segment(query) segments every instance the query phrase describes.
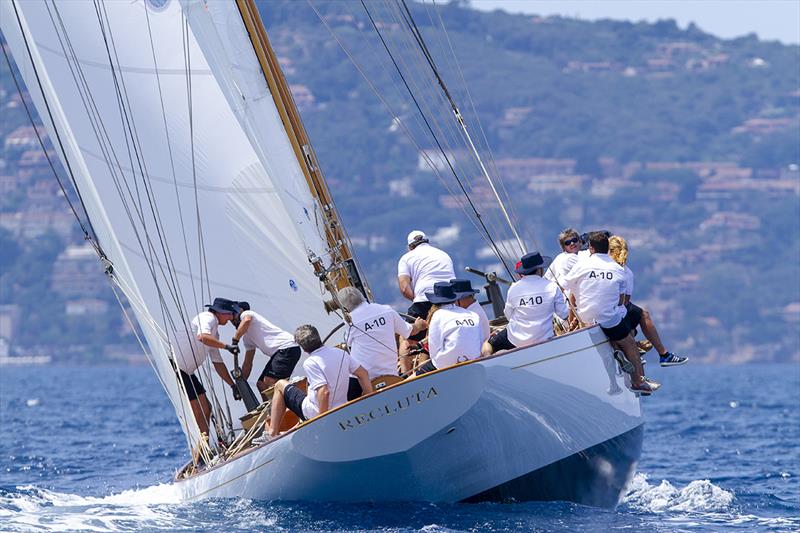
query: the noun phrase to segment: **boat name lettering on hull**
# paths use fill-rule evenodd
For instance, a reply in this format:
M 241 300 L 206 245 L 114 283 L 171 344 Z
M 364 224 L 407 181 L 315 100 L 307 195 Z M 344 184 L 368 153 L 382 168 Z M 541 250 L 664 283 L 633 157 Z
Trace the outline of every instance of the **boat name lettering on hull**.
M 355 429 L 377 419 L 392 415 L 433 398 L 439 395 L 438 391 L 433 386 L 427 390 L 423 390 L 407 396 L 390 403 L 374 408 L 367 412 L 358 414 L 337 423 L 342 431 Z

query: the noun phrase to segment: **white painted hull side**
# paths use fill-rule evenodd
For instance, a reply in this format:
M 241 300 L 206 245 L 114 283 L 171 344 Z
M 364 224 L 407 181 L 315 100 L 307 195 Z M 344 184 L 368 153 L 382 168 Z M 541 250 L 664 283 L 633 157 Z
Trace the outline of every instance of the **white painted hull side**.
M 176 482 L 186 500 L 214 497 L 241 497 L 266 500 L 313 501 L 422 501 L 445 502 L 508 499 L 568 499 L 596 505 L 614 506 L 640 455 L 643 419 L 638 397 L 628 390 L 624 377 L 619 375 L 607 340 L 596 326 L 537 345 L 425 375 L 327 413 L 276 440 L 190 478 Z

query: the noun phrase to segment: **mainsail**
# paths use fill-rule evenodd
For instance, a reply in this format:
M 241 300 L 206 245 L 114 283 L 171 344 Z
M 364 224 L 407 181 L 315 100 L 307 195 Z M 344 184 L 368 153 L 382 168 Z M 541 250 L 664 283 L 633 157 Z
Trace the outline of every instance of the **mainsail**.
M 152 361 L 192 445 L 197 439 L 197 427 L 170 360 L 173 347 L 182 336 L 191 335 L 188 323 L 213 296 L 248 300 L 253 308 L 287 330 L 309 322 L 323 331 L 334 327 L 340 319 L 324 312 L 325 289 L 315 272 L 350 257 L 345 237 L 331 222 L 332 203 L 321 204 L 308 185 L 309 166 L 314 164 L 311 150 L 301 160 L 266 81 L 236 3 L 192 0 L 140 0 L 120 2 L 10 1 L 0 3 L 0 26 L 35 103 L 63 161 L 68 165 L 114 280 L 129 301 L 147 341 Z M 218 415 L 233 421 L 243 408 L 229 398 L 230 391 L 206 370 L 200 377 L 211 380 Z

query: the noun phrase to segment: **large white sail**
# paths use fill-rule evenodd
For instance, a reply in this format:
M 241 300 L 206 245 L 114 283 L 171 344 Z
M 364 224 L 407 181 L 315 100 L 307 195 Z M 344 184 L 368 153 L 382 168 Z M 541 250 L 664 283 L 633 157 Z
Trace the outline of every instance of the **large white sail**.
M 187 434 L 195 440 L 197 431 L 169 360 L 172 344 L 188 333 L 186 323 L 214 296 L 248 300 L 253 308 L 290 332 L 299 324 L 313 323 L 323 332 L 338 324 L 338 317 L 326 315 L 322 305 L 324 292 L 308 261 L 309 252 L 325 256 L 325 239 L 315 218 L 315 207 L 279 120 L 269 108 L 270 96 L 253 78 L 253 73 L 222 65 L 228 56 L 207 55 L 215 46 L 198 46 L 194 33 L 200 22 L 187 23 L 180 2 L 172 0 L 145 0 L 102 2 L 0 1 L 0 25 L 52 139 L 60 138 L 63 145 L 62 157 L 70 166 L 101 245 L 141 325 L 157 369 Z M 214 380 L 222 410 L 240 414 L 244 407 L 219 394 L 231 392 Z M 237 107 L 231 96 L 234 83 L 245 100 Z M 220 330 L 224 340 L 234 332 L 230 326 Z M 210 377 L 207 367 L 201 377 Z

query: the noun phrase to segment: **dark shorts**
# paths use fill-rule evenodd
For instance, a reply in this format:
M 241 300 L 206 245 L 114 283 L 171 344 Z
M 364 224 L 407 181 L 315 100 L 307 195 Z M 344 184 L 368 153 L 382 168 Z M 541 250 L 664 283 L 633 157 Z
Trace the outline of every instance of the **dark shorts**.
M 640 325 L 643 313 L 643 309 L 629 301 L 625 306 L 627 310 L 627 317 L 629 325 L 631 328 L 631 330 L 636 329 Z
M 298 416 L 302 420 L 306 420 L 302 408 L 302 404 L 307 395 L 298 387 L 292 384 L 288 384 L 285 388 L 283 393 L 285 402 L 288 409 Z
M 430 302 L 414 302 L 408 309 L 407 315 L 417 318 L 427 319 L 427 316 L 433 304 Z M 427 329 L 421 331 L 416 334 L 409 337 L 408 339 L 418 341 L 424 339 L 427 333 Z
M 363 391 L 363 390 L 357 378 L 353 377 L 350 377 L 348 387 L 347 400 L 350 401 L 360 397 Z
M 296 346 L 276 351 L 267 363 L 258 379 L 259 382 L 267 376 L 276 380 L 283 379 L 288 379 L 291 375 L 301 356 L 301 349 Z
M 620 323 L 610 328 L 605 328 L 601 326 L 602 330 L 611 341 L 618 341 L 623 339 L 630 334 L 630 332 L 634 329 L 629 322 L 629 314 L 626 314 L 620 322 Z
M 494 334 L 488 339 L 488 343 L 493 347 L 493 353 L 502 350 L 510 350 L 516 348 L 516 346 L 508 340 L 508 336 L 507 329 L 504 329 Z
M 197 377 L 193 373 L 191 376 L 182 370 L 180 370 L 180 376 L 183 382 L 189 400 L 196 400 L 199 395 L 203 395 L 206 391 Z

